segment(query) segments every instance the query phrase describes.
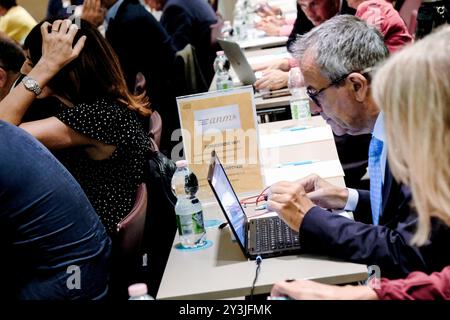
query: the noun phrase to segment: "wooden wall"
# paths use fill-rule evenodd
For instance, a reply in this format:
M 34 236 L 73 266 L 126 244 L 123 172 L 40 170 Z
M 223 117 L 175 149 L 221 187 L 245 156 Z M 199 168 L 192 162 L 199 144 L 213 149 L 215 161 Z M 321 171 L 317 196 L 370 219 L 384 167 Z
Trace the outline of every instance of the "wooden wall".
M 48 0 L 17 0 L 17 3 L 22 6 L 38 21 L 42 20 L 45 16 L 47 10 Z

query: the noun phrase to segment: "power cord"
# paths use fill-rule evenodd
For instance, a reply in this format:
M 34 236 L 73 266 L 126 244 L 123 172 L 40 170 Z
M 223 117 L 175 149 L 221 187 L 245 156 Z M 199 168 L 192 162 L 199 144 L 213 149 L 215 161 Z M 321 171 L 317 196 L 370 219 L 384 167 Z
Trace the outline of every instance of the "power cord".
M 250 300 L 253 300 L 254 291 L 256 282 L 257 281 L 260 270 L 261 265 L 262 261 L 262 257 L 261 256 L 257 256 L 256 259 L 257 269 L 256 267 L 255 277 L 252 286 L 250 296 Z

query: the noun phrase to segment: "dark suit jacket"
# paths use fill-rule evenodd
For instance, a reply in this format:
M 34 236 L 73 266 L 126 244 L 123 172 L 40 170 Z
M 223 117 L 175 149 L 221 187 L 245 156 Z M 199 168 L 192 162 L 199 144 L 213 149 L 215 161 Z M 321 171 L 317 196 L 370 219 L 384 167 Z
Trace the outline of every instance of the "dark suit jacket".
M 287 43 L 287 47 L 289 51 L 292 43 L 296 40 L 297 35 L 302 35 L 310 31 L 314 26 L 311 22 L 306 16 L 299 5 L 297 3 L 297 17 L 292 31 L 290 35 Z M 343 0 L 342 8 L 339 14 L 350 14 L 354 15 L 356 11 L 348 6 L 347 1 Z
M 62 0 L 50 0 L 48 3 L 47 14 L 46 19 L 53 18 L 66 18 L 73 15 L 75 13 L 69 10 L 71 9 L 65 8 L 63 7 Z M 83 0 L 71 0 L 71 5 L 77 6 L 83 4 Z
M 213 64 L 215 57 L 215 53 L 212 49 L 211 40 L 211 31 L 210 27 L 217 22 L 216 14 L 206 0 L 168 0 L 164 7 L 160 22 L 169 34 L 171 38 L 171 43 L 174 50 L 179 51 L 183 49 L 187 44 L 191 44 L 195 49 L 200 66 L 206 81 L 210 83 L 214 75 L 213 68 Z
M 425 246 L 419 248 L 411 245 L 409 243 L 414 234 L 418 219 L 416 214 L 410 207 L 411 194 L 409 188 L 399 184 L 395 181 L 390 170 L 387 165 L 383 190 L 382 215 L 378 226 L 372 225 L 372 218 L 370 206 L 370 197 L 368 191 L 359 190 L 359 203 L 354 213 L 355 221 L 329 212 L 316 206 L 307 213 L 300 228 L 300 237 L 302 247 L 305 251 L 324 254 L 353 262 L 380 266 L 382 277 L 395 278 L 402 278 L 411 272 L 418 270 L 426 272 L 437 271 L 450 264 L 450 256 L 447 249 L 450 238 L 450 229 L 438 220 L 432 220 L 432 232 L 430 240 Z
M 173 130 L 179 128 L 179 118 L 172 85 L 173 81 L 175 53 L 171 46 L 169 35 L 153 16 L 136 0 L 125 0 L 119 9 L 115 18 L 110 21 L 106 33 L 106 37 L 117 54 L 126 78 L 128 88 L 133 93 L 137 73 L 141 72 L 146 78 L 146 90 L 152 104 L 152 108 L 159 111 L 163 121 L 162 148 L 167 145 Z

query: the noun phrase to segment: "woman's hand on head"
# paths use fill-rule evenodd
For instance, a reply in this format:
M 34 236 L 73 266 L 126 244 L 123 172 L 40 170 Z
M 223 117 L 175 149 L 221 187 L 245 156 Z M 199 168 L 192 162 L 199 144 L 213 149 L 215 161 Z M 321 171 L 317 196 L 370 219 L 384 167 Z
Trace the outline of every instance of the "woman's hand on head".
M 78 57 L 85 44 L 86 36 L 81 37 L 73 47 L 72 45 L 79 28 L 70 20 L 56 20 L 51 24 L 47 22 L 43 23 L 41 27 L 41 32 L 43 40 L 42 49 L 42 56 L 39 62 L 45 65 L 46 69 L 53 76 L 66 65 Z

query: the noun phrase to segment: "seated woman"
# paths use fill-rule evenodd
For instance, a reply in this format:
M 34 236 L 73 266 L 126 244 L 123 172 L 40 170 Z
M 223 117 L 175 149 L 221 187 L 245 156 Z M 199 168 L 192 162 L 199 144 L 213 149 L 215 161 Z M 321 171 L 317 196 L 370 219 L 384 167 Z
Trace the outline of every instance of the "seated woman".
M 31 31 L 25 42 L 27 58 L 22 69 L 23 73 L 28 75 L 0 104 L 0 118 L 26 130 L 52 151 L 78 181 L 96 210 L 110 235 L 115 231 L 117 223 L 128 214 L 133 206 L 138 185 L 143 181 L 147 153 L 150 148 L 150 141 L 140 122 L 139 116 L 146 117 L 151 113 L 143 102 L 128 93 L 123 75 L 112 49 L 97 30 L 85 21 L 81 21 L 81 30 L 69 20 L 58 20 L 51 23 L 45 21 Z M 64 110 L 53 117 L 31 122 L 22 123 L 22 117 L 35 97 L 56 96 L 65 106 Z
M 411 186 L 415 206 L 420 217 L 417 232 L 412 242 L 420 246 L 427 242 L 430 231 L 430 220 L 437 218 L 450 225 L 450 145 L 448 141 L 450 137 L 450 27 L 446 27 L 420 41 L 389 59 L 386 63 L 376 74 L 372 85 L 375 101 L 384 111 L 385 126 L 387 131 L 389 164 L 395 177 L 400 181 Z M 286 296 L 297 299 L 450 299 L 450 265 L 441 271 L 430 275 L 420 272 L 413 272 L 406 279 L 394 280 L 381 279 L 379 283 L 375 282 L 370 286 L 349 286 L 339 287 L 321 284 L 306 280 L 284 281 L 275 284 L 271 292 L 272 296 Z
M 413 41 L 413 38 L 409 32 L 405 23 L 399 14 L 394 8 L 393 5 L 385 0 L 348 0 L 349 6 L 357 10 L 355 16 L 356 16 L 366 21 L 370 24 L 375 25 L 384 36 L 384 41 L 390 53 L 394 53 Z
M 108 289 L 109 267 L 109 259 L 111 251 L 111 241 L 93 208 L 77 182 L 45 147 L 24 131 L 0 120 L 0 224 L 2 228 L 0 239 L 2 286 L 0 293 L 0 300 L 47 300 L 98 299 L 105 298 Z

